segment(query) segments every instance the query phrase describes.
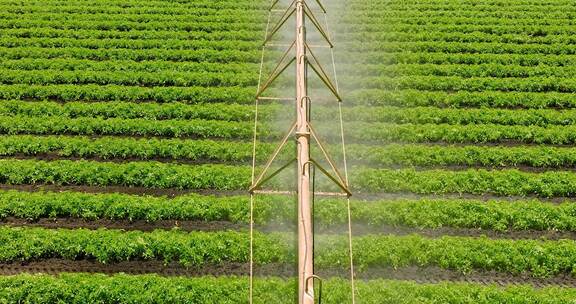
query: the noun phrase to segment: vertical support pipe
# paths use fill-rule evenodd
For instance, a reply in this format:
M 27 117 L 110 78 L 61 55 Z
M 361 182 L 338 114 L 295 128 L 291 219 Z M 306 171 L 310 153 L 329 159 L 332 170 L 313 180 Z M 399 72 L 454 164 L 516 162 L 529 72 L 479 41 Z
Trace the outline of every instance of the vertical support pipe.
M 314 304 L 313 280 L 308 280 L 308 278 L 314 275 L 313 264 L 313 245 L 312 224 L 310 182 L 310 133 L 308 127 L 309 119 L 307 89 L 307 81 L 306 38 L 304 0 L 297 0 L 296 5 L 296 113 L 297 123 L 296 127 L 298 179 L 298 262 L 299 284 L 299 304 Z

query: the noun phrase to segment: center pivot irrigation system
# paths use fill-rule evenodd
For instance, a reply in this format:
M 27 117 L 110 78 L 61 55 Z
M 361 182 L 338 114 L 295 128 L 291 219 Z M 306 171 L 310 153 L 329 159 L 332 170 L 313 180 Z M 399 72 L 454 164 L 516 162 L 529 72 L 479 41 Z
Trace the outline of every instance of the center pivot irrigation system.
M 270 6 L 265 38 L 263 45 L 260 72 L 260 79 L 256 96 L 256 110 L 255 115 L 252 184 L 250 188 L 250 304 L 253 299 L 253 211 L 256 193 L 294 194 L 292 191 L 274 191 L 261 189 L 266 182 L 295 163 L 297 167 L 296 172 L 298 216 L 298 304 L 314 304 L 316 297 L 320 303 L 322 280 L 314 273 L 314 251 L 313 204 L 315 195 L 330 196 L 341 196 L 348 199 L 348 226 L 351 286 L 351 302 L 355 304 L 354 272 L 352 254 L 352 240 L 350 206 L 351 193 L 349 189 L 341 105 L 342 101 L 338 87 L 333 49 L 334 45 L 328 33 L 327 11 L 319 0 L 311 1 L 315 7 L 313 8 L 304 0 L 293 0 L 286 9 L 277 9 L 281 0 L 273 0 Z M 340 129 L 344 175 L 341 173 L 320 139 L 312 124 L 310 111 L 312 99 L 309 95 L 308 72 L 310 67 L 336 99 L 339 110 Z M 255 175 L 256 161 L 256 148 L 258 125 L 258 104 L 260 100 L 281 100 L 294 102 L 296 110 L 296 118 L 258 176 Z M 266 80 L 262 83 L 262 70 L 264 63 L 264 52 L 267 47 L 284 45 L 271 43 L 272 39 L 284 28 L 289 20 L 295 17 L 295 32 L 294 39 L 282 56 Z M 293 63 L 295 67 L 295 98 L 276 98 L 263 95 L 280 75 L 284 74 Z M 338 187 L 339 192 L 314 192 L 314 174 L 311 175 L 311 167 L 320 171 Z M 271 170 L 271 166 L 290 138 L 296 138 L 296 156 L 275 170 Z M 332 81 L 311 49 L 321 47 L 329 48 L 334 73 Z M 307 39 L 307 26 L 308 21 L 322 38 L 322 45 L 311 45 Z M 311 144 L 316 144 L 321 152 L 323 159 L 329 164 L 329 169 L 325 168 L 311 156 Z M 270 29 L 271 15 L 277 12 L 281 14 L 276 24 Z M 314 16 L 319 12 L 324 15 L 324 25 Z M 318 281 L 318 296 L 314 292 L 314 281 Z

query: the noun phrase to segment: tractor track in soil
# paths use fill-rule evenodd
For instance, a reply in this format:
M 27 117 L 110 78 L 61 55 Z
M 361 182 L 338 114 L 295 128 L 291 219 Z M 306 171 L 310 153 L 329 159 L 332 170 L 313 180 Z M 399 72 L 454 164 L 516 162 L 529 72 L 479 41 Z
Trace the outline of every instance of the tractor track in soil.
M 248 230 L 249 226 L 245 223 L 236 223 L 228 221 L 175 220 L 162 220 L 151 222 L 144 220 L 124 220 L 98 219 L 94 220 L 79 218 L 43 218 L 36 220 L 31 220 L 13 217 L 8 217 L 0 220 L 0 226 L 21 227 L 40 227 L 50 229 L 62 228 L 67 229 L 98 229 L 103 228 L 130 231 L 136 230 L 141 231 L 166 230 L 177 229 L 183 231 L 204 231 L 209 232 L 214 231 L 239 230 Z M 361 236 L 370 234 L 403 236 L 410 235 L 419 235 L 430 238 L 439 238 L 445 236 L 470 237 L 484 237 L 496 239 L 529 240 L 529 239 L 552 240 L 567 239 L 576 240 L 576 232 L 547 230 L 543 231 L 533 230 L 522 230 L 498 231 L 482 229 L 445 227 L 437 228 L 418 228 L 402 226 L 381 225 L 375 226 L 360 224 L 353 224 L 353 236 Z M 256 230 L 264 233 L 277 232 L 296 232 L 296 226 L 284 223 L 255 225 Z M 320 226 L 315 229 L 319 235 L 347 235 L 348 230 L 346 225 Z
M 103 264 L 93 260 L 79 260 L 48 259 L 38 261 L 26 262 L 0 263 L 0 275 L 15 275 L 23 273 L 41 273 L 55 275 L 62 273 L 100 273 L 112 275 L 117 273 L 136 274 L 155 274 L 168 277 L 173 276 L 191 277 L 210 276 L 247 276 L 249 272 L 249 263 L 227 263 L 187 267 L 181 265 L 175 262 L 166 264 L 161 261 L 125 261 L 107 264 Z M 395 269 L 391 267 L 373 267 L 364 271 L 357 271 L 356 278 L 360 280 L 369 280 L 382 279 L 414 281 L 418 283 L 431 283 L 454 282 L 485 284 L 502 286 L 513 285 L 530 285 L 537 288 L 552 286 L 576 288 L 576 279 L 568 274 L 563 274 L 548 278 L 535 278 L 527 274 L 514 275 L 492 271 L 476 271 L 466 274 L 433 266 L 427 267 L 408 266 Z M 292 278 L 296 277 L 296 270 L 294 266 L 276 263 L 256 266 L 253 273 L 258 277 L 271 277 Z M 348 278 L 350 272 L 346 269 L 318 269 L 317 274 L 325 279 L 332 278 Z

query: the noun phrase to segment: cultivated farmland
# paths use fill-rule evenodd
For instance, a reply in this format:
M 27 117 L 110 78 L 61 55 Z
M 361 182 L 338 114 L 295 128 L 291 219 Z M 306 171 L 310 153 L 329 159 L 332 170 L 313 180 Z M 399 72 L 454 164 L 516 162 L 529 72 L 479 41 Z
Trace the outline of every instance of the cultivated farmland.
M 0 303 L 248 303 L 249 201 L 246 190 L 250 187 L 255 95 L 259 81 L 262 41 L 266 31 L 269 0 L 0 0 Z M 569 0 L 363 0 L 327 1 L 344 108 L 351 186 L 358 303 L 569 303 L 576 298 L 576 95 L 576 6 Z M 255 211 L 255 303 L 293 303 L 295 290 L 295 202 L 282 196 L 260 196 Z M 316 267 L 325 280 L 324 303 L 349 303 L 346 201 L 326 198 L 315 201 Z M 266 158 L 280 138 L 278 115 L 285 106 L 269 100 L 259 105 L 261 143 L 256 158 Z M 328 121 L 337 115 L 335 107 L 322 105 L 315 109 L 318 119 Z M 329 149 L 338 149 L 335 138 L 327 138 Z

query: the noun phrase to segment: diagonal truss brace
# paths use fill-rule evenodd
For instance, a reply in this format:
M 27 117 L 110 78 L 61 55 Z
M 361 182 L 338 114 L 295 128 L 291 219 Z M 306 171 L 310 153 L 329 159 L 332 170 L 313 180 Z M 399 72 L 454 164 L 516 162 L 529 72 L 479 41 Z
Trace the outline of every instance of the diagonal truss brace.
M 302 2 L 304 3 L 304 12 L 305 14 L 316 28 L 326 41 L 332 49 L 334 46 L 328 35 L 325 30 L 324 30 L 312 11 L 306 2 Z
M 297 58 L 293 57 L 287 62 L 283 64 L 290 53 L 295 46 L 295 40 L 287 50 L 286 50 L 276 66 L 272 71 L 269 77 L 259 89 L 256 95 L 256 98 L 259 98 L 264 91 L 291 65 Z
M 296 7 L 295 5 L 297 0 L 293 0 L 286 10 L 272 29 L 268 35 L 263 43 L 265 45 L 269 42 L 288 20 L 296 11 Z M 313 12 L 305 1 L 303 1 L 305 14 L 330 46 L 330 48 L 334 47 L 334 46 L 329 36 L 324 28 L 323 28 Z M 316 0 L 322 11 L 326 14 L 326 11 L 322 3 L 318 0 Z M 280 0 L 276 0 L 269 9 L 272 10 L 276 6 L 279 1 Z
M 263 43 L 263 45 L 266 45 L 282 27 L 288 20 L 296 11 L 296 5 L 295 7 L 296 0 L 293 0 L 286 10 L 282 15 L 276 24 L 272 29 L 266 38 Z M 278 1 L 274 3 L 271 9 L 275 6 Z
M 288 132 L 286 133 L 281 142 L 277 147 L 267 162 L 263 170 L 255 181 L 250 187 L 249 192 L 252 193 L 257 189 L 265 182 L 269 180 L 279 173 L 291 164 L 296 161 L 296 157 L 280 168 L 275 171 L 270 175 L 266 176 L 273 162 L 277 157 L 282 149 L 283 149 L 296 128 L 296 122 L 293 122 Z
M 342 99 L 335 85 L 333 84 L 325 70 L 322 67 L 319 61 L 310 47 L 306 43 L 306 47 L 308 52 L 311 56 L 307 57 L 307 61 L 309 65 L 313 70 L 316 74 L 333 94 L 337 99 L 341 103 Z
M 336 178 L 326 170 L 326 169 L 313 159 L 310 159 L 309 163 L 313 164 L 315 167 L 319 169 L 322 173 L 336 184 L 341 190 L 345 192 L 347 196 L 352 196 L 352 194 L 348 187 L 342 183 Z
M 322 0 L 316 0 L 316 2 L 320 8 L 323 13 L 326 14 L 327 12 L 322 2 L 320 1 Z
M 325 159 L 329 164 L 331 168 L 336 175 L 339 184 L 342 185 L 347 186 L 348 182 L 345 180 L 340 172 L 337 168 L 334 161 L 333 160 L 328 153 L 323 144 L 320 140 L 317 134 L 312 126 L 310 122 L 308 122 L 308 126 L 311 135 L 318 145 Z
M 305 46 L 311 57 L 306 56 L 306 62 L 337 99 L 339 102 L 343 101 L 337 89 L 315 55 L 310 46 L 306 42 Z M 275 68 L 273 70 L 269 77 L 258 91 L 256 95 L 257 99 L 296 59 L 295 57 L 290 59 L 287 63 L 283 64 L 288 55 L 295 46 L 296 41 L 295 40 L 285 52 Z M 296 11 L 295 5 L 297 0 L 293 0 L 274 28 L 265 40 L 264 45 L 266 45 L 270 40 Z M 304 12 L 309 18 L 332 49 L 333 45 L 328 36 L 310 9 L 307 3 L 304 0 Z M 316 0 L 319 6 L 325 11 L 324 7 L 320 1 Z M 276 6 L 279 0 L 272 4 L 271 9 Z

